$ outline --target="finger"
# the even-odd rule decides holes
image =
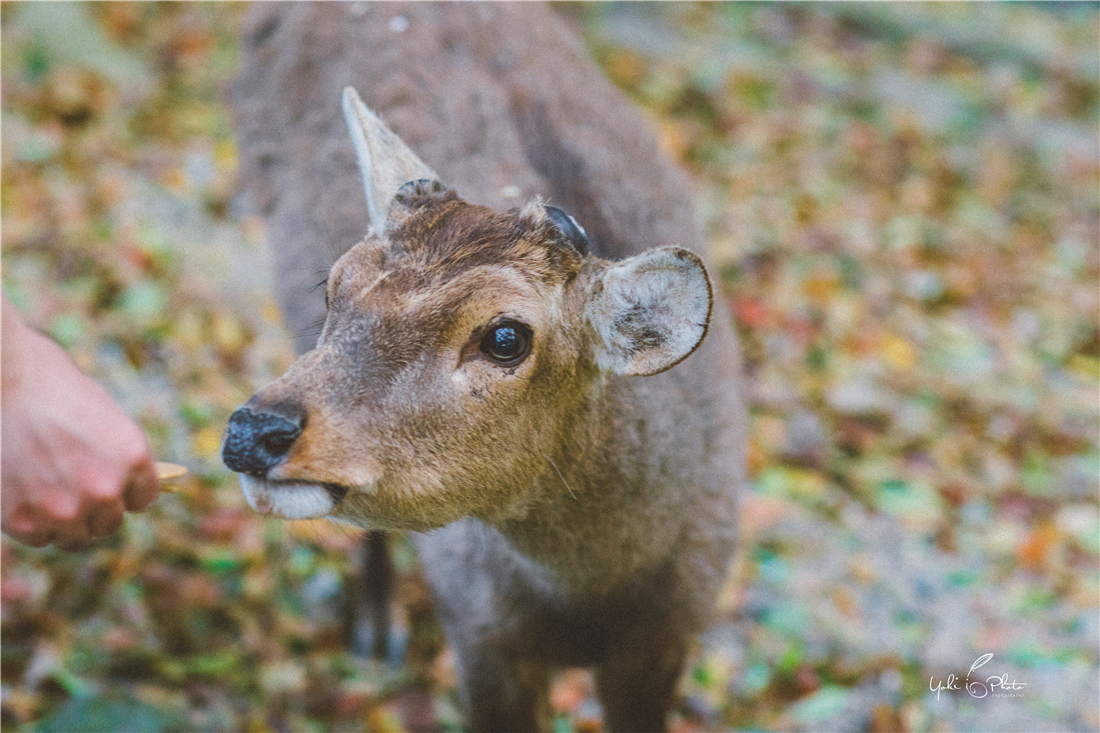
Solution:
[[[153,501],[159,494],[157,477],[151,462],[145,461],[131,472],[127,485],[124,492],[125,508],[130,511],[140,511]]]
[[[39,530],[31,532],[19,532],[5,529],[5,533],[12,537],[21,543],[31,547],[40,548],[48,545],[54,540],[54,532],[47,530]]]
[[[77,551],[85,549],[91,542],[91,538],[84,526],[84,522],[72,522],[66,528],[59,532],[55,540],[55,545],[60,549],[67,551]]]
[[[122,502],[117,501],[107,504],[101,504],[94,507],[89,511],[85,522],[88,534],[92,537],[102,537],[112,534],[118,530],[123,520],[123,511]]]
[[[2,531],[22,543],[32,547],[43,547],[51,543],[54,537],[54,523],[47,518],[43,512],[36,507],[29,507],[24,505],[16,509],[10,517],[6,518],[3,524]]]
[[[76,552],[86,550],[91,544],[91,538],[83,534],[81,537],[71,539],[59,540],[55,543],[58,549],[70,552]]]

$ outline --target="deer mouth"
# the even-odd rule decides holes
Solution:
[[[328,514],[341,504],[348,491],[347,487],[326,483],[316,483],[293,481],[269,480],[241,474],[240,479],[241,488],[246,500],[253,509],[260,513],[285,519],[303,519],[320,517]]]

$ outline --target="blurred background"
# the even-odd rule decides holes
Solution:
[[[693,651],[674,718],[675,731],[1094,731],[1100,728],[1100,328],[1100,179],[1098,142],[1100,13],[1096,4],[836,4],[559,5],[562,22],[576,26],[601,66],[654,124],[665,152],[691,172],[723,294],[721,306],[743,336],[751,395],[751,492],[744,497],[743,544],[719,603],[718,620]],[[238,4],[59,3],[2,3],[2,271],[4,292],[28,322],[54,337],[142,423],[159,458],[188,465],[189,478],[88,553],[33,550],[2,539],[1,724],[11,731],[459,731],[454,671],[409,547],[397,546],[399,621],[406,663],[388,666],[357,660],[344,649],[342,611],[357,533],[321,522],[279,522],[253,514],[217,454],[230,411],[292,362],[291,343],[268,291],[263,226],[236,197],[234,129],[221,91],[238,66]],[[601,730],[590,675],[568,670],[555,680],[552,700],[559,732]],[[980,698],[944,687],[988,653],[974,677],[1025,684]]]

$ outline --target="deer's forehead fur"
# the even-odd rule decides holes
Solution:
[[[520,210],[502,213],[468,204],[450,192],[406,200],[405,206],[395,205],[382,236],[372,236],[352,248],[335,264],[329,276],[327,296],[330,310],[320,343],[346,337],[370,340],[394,362],[417,360],[413,351],[431,349],[435,355],[467,345],[491,322],[503,318],[516,319],[533,329],[537,352],[550,345],[544,342],[556,336],[575,337],[574,330],[562,322],[563,311],[582,308],[584,287],[567,289],[573,281],[587,282],[587,277],[577,278],[585,261],[547,217],[541,203],[536,201]],[[594,262],[588,271],[601,266]]]
[[[451,190],[440,194],[406,196],[391,209],[384,234],[385,245],[380,263],[378,253],[372,253],[371,265],[381,264],[386,270],[400,270],[412,281],[405,283],[410,287],[433,285],[450,280],[463,271],[487,265],[511,266],[525,273],[532,283],[560,285],[576,275],[582,264],[582,257],[564,238],[548,217],[540,202],[534,201],[519,210],[499,213],[487,208],[466,203]],[[334,274],[341,269],[341,263],[337,263]]]

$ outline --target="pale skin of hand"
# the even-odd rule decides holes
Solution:
[[[0,331],[0,505],[3,533],[36,548],[55,543],[61,549],[78,550],[87,547],[95,538],[112,534],[121,526],[124,510],[140,511],[158,496],[158,483],[145,436],[137,424],[129,418],[100,385],[80,371],[58,344],[27,327],[4,298]]]

